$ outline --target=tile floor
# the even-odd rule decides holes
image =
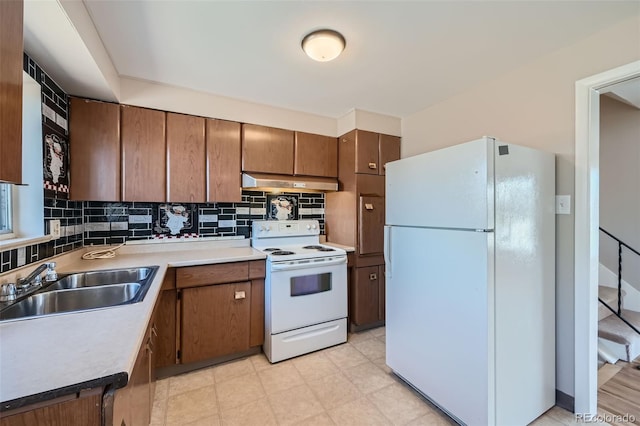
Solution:
[[[229,363],[158,381],[152,415],[152,425],[245,425],[249,426],[272,425],[444,425],[455,424],[390,372],[385,363],[385,328],[379,328],[350,335],[348,343],[271,365],[263,354],[256,355]],[[575,424],[572,414],[562,409],[555,407],[534,423],[538,426]]]

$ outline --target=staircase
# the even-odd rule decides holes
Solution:
[[[599,286],[598,297],[600,302],[599,307],[599,323],[598,327],[599,347],[599,355],[608,362],[614,362],[619,359],[629,362],[640,356],[640,306],[629,309],[623,309],[624,298],[628,293],[622,289],[623,284],[622,271],[622,253],[623,247],[640,256],[638,252],[600,227],[601,231],[618,242],[618,261],[617,288],[604,286]],[[637,292],[637,290],[625,283],[625,287],[632,292]]]
[[[618,358],[628,362],[633,360],[640,355],[640,334],[638,333],[626,323],[602,304],[600,304],[599,311],[598,337],[605,340],[615,343],[624,347],[623,351],[613,345],[607,345],[610,351],[614,352]],[[603,286],[599,286],[599,298],[612,307],[617,305],[617,289]],[[640,329],[640,312],[630,310],[622,309],[622,317],[637,329]]]

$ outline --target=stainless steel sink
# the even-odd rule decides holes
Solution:
[[[0,310],[0,321],[23,319],[65,313],[71,313],[137,303],[143,300],[158,268],[157,266],[147,267],[74,273],[63,276],[57,281],[44,287],[35,293],[22,298]]]
[[[121,284],[107,285],[99,287],[65,290],[51,291],[34,294],[12,305],[0,312],[0,319],[4,320],[46,315],[68,312],[75,312],[114,306],[132,302],[140,292],[142,286],[138,283]]]
[[[143,282],[155,270],[150,267],[140,267],[142,268],[121,269],[113,270],[83,272],[70,274],[62,277],[51,285],[47,287],[47,291],[86,287],[90,287],[133,282]]]

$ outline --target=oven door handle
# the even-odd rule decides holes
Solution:
[[[271,271],[282,271],[300,269],[305,269],[336,265],[347,264],[347,257],[343,257],[338,259],[326,261],[312,262],[305,263],[285,264],[287,263],[279,264],[277,263],[271,264]]]

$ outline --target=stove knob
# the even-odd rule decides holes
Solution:
[[[270,231],[271,230],[271,226],[269,224],[266,228],[266,231]]]
[[[309,225],[306,225],[307,230],[310,230],[311,229],[311,225],[307,224]]]
[[[312,225],[312,229],[314,229],[314,230],[318,227],[315,225],[316,224]]]
[[[265,226],[263,225],[261,226],[260,227],[260,231],[262,232],[266,230]]]

